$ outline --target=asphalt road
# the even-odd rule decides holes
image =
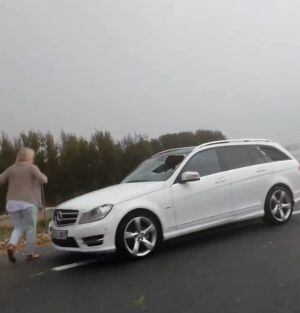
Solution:
[[[295,215],[288,225],[277,227],[266,226],[262,221],[255,221],[229,226],[192,235],[165,243],[159,252],[148,259],[140,261],[126,261],[114,256],[84,255],[59,253],[49,248],[41,250],[42,259],[35,263],[27,264],[21,258],[17,265],[9,264],[4,256],[0,258],[0,313],[30,313],[106,312],[110,313],[121,312],[174,312],[182,313],[195,312],[228,313],[241,312],[245,313],[300,312],[300,215]]]

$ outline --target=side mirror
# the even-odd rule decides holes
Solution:
[[[183,183],[195,181],[199,181],[200,179],[200,174],[197,172],[184,172],[183,174],[182,172],[181,178],[181,182]]]

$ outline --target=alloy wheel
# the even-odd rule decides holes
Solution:
[[[277,221],[282,222],[286,221],[289,218],[292,211],[292,207],[293,207],[291,198],[289,194],[284,190],[279,189],[274,192],[271,198],[270,204],[271,212],[273,216]]]
[[[157,242],[157,230],[155,224],[148,218],[142,216],[140,217],[136,217],[131,220],[127,225],[125,229],[124,236],[124,242],[126,248],[130,254],[136,257],[141,257],[145,256],[151,252],[155,247]]]

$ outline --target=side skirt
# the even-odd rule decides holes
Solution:
[[[190,225],[180,229],[176,229],[172,230],[169,231],[164,234],[164,240],[167,240],[199,231],[220,226],[227,224],[233,223],[237,223],[241,221],[249,220],[262,217],[264,216],[264,211],[260,210],[261,211],[252,212],[244,215],[238,214],[225,217],[224,216],[222,217],[218,216],[218,218],[213,220],[208,221],[207,219],[201,223],[196,224],[198,225]]]

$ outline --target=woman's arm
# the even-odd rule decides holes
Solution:
[[[48,183],[48,179],[46,175],[44,175],[36,165],[34,165],[32,166],[33,174],[34,178],[38,180],[38,182],[42,184],[46,184]]]
[[[8,181],[8,169],[7,169],[1,174],[0,175],[0,186],[4,184]]]

